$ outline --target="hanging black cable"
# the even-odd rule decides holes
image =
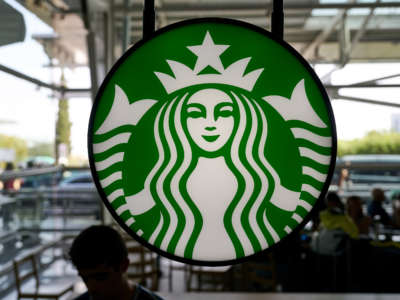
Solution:
[[[271,17],[271,32],[277,37],[283,39],[284,29],[284,21],[283,4],[283,0],[273,0],[273,9]]]
[[[145,39],[155,31],[155,15],[154,0],[146,0],[144,1],[143,20],[143,39]]]

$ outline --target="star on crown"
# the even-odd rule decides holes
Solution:
[[[169,94],[177,90],[193,85],[207,83],[217,83],[226,84],[239,87],[249,91],[251,91],[262,72],[263,68],[252,71],[245,75],[244,74],[251,57],[241,59],[231,64],[225,69],[221,61],[220,56],[230,45],[225,45],[215,44],[208,30],[201,45],[188,46],[187,48],[197,56],[197,60],[193,70],[187,66],[179,62],[171,60],[166,60],[173,73],[174,77],[164,73],[158,72],[154,72],[166,90]],[[209,66],[220,74],[199,74]]]

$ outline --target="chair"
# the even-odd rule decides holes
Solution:
[[[159,257],[153,252],[149,250],[140,244],[124,231],[117,223],[113,223],[111,226],[119,232],[126,245],[128,251],[128,255],[130,262],[127,272],[128,279],[135,281],[148,288],[153,291],[157,291],[159,287]]]
[[[25,298],[31,298],[35,299],[39,298],[52,299],[57,299],[69,292],[72,292],[74,287],[74,282],[63,280],[51,280],[45,283],[45,285],[40,283],[39,273],[37,267],[35,254],[30,254],[22,258],[13,261],[13,267],[18,295],[18,299]]]
[[[187,282],[187,270],[188,268],[186,264],[168,259],[168,270],[169,270],[168,274],[168,278],[169,292],[172,292],[173,288],[173,273],[176,269],[176,271],[181,271],[183,272],[183,276],[184,282]]]
[[[211,267],[193,266],[189,266],[188,268],[187,291],[198,291],[211,292],[226,291],[230,291],[232,286],[232,278],[231,273],[229,267]],[[195,279],[197,277],[197,287],[193,287],[192,283]]]
[[[159,270],[158,266],[157,255],[141,245],[131,239],[130,241],[127,241],[128,254],[130,262],[127,273],[128,278],[136,281],[142,285],[154,291],[158,291],[159,279]]]
[[[277,289],[276,268],[271,256],[269,255],[267,260],[260,262],[248,262],[243,264],[243,273],[246,277],[245,282],[247,291],[264,292],[275,292]]]
[[[271,253],[266,253],[241,264],[236,265],[231,269],[232,275],[232,287],[234,291],[247,292],[272,292],[277,291],[278,283],[276,273],[276,269],[275,262]]]
[[[341,229],[323,229],[313,238],[311,245],[311,250],[315,253],[316,261],[315,271],[320,281],[318,287],[322,289],[322,291],[338,292],[347,289],[346,285],[350,285],[351,271],[351,263],[349,254],[350,252],[350,240],[348,235]]]

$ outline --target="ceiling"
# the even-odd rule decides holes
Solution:
[[[346,63],[350,61],[390,61],[400,59],[400,1],[368,0],[359,1],[345,0],[284,0],[284,40],[292,45],[312,63]],[[82,31],[78,34],[79,28],[84,29],[84,24],[74,19],[78,17],[83,20],[87,16],[92,28],[96,30],[96,36],[101,39],[107,25],[113,38],[115,55],[119,56],[124,46],[135,43],[142,38],[143,8],[143,0],[40,0],[18,0],[57,30],[60,39],[68,39],[77,44],[76,38],[80,38],[85,45],[85,41]],[[260,0],[256,1],[238,0],[156,0],[156,29],[160,28],[173,23],[188,19],[203,17],[220,17],[238,19],[261,27],[270,31],[272,4],[272,0]]]
[[[400,0],[284,0],[284,39],[302,54],[311,64],[322,63],[332,63],[340,68],[351,62],[400,62]],[[36,37],[44,46],[49,56],[56,58],[59,64],[64,66],[89,65],[91,71],[92,89],[94,93],[107,72],[119,56],[130,46],[142,38],[143,26],[143,0],[20,0],[18,1],[55,29],[56,36]],[[271,15],[273,4],[271,0],[156,0],[155,29],[183,20],[202,17],[220,17],[238,19],[271,30]],[[377,86],[377,80],[368,82],[368,85]]]

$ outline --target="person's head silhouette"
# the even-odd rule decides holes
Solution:
[[[70,249],[69,254],[72,262],[77,269],[79,274],[88,288],[88,292],[76,298],[80,300],[88,299],[95,300],[110,299],[119,300],[140,299],[135,296],[139,295],[142,297],[144,293],[148,299],[161,299],[150,292],[139,286],[135,286],[129,283],[125,275],[129,265],[128,252],[125,244],[122,238],[118,232],[110,227],[102,225],[96,225],[88,228],[83,231],[75,238]]]

